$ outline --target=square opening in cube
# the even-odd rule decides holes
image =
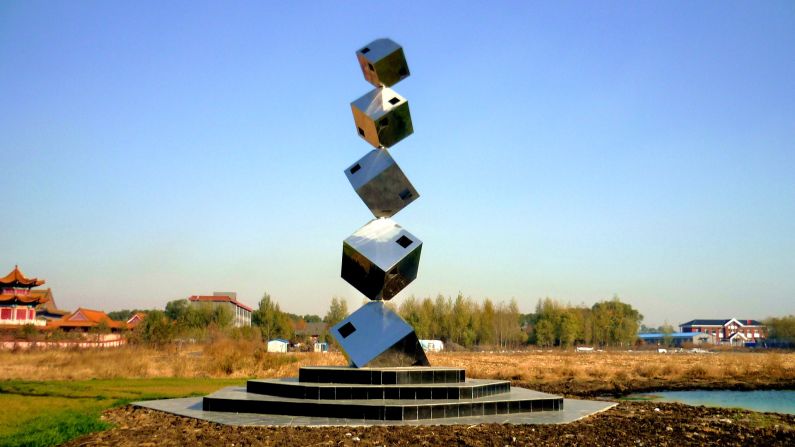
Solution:
[[[357,127],[359,135],[363,137],[365,136],[365,133],[363,129],[359,127]]]
[[[379,121],[379,126],[384,127],[388,126],[389,124],[389,119],[386,117],[385,117]]]
[[[402,66],[399,70],[398,75],[402,78],[406,77],[408,74],[408,70],[406,66]]]
[[[368,62],[368,67],[370,71],[375,71],[373,65],[369,63]]]
[[[392,97],[388,102],[393,105],[394,105],[400,102],[400,99],[396,97]]]
[[[404,248],[406,248],[414,242],[403,234],[396,242]]]
[[[371,50],[367,47],[366,47],[361,50],[362,55],[363,54],[365,54],[369,52]]]
[[[409,189],[404,189],[399,195],[400,198],[405,201],[412,197],[412,194]]]
[[[343,338],[346,338],[354,332],[356,331],[356,329],[352,324],[350,321],[339,328],[338,331]]]
[[[361,169],[360,163],[359,165],[357,162],[357,164],[353,166],[350,170],[350,173],[353,174],[354,174]]]

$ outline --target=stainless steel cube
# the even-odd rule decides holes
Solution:
[[[359,135],[375,147],[390,147],[413,133],[413,128],[407,100],[391,89],[386,87],[374,89],[351,103],[354,119]]]
[[[390,300],[416,278],[418,269],[422,245],[420,240],[388,218],[380,218],[371,221],[343,241],[341,277],[371,300]]]
[[[357,51],[357,57],[364,76],[366,80],[375,86],[385,86],[390,87],[410,75],[408,67],[402,47],[390,39],[382,38],[374,41]]]
[[[429,366],[428,361],[412,327],[403,320],[396,313],[385,306],[383,302],[369,302],[348,317],[331,328],[330,332],[355,367],[374,366]]]
[[[374,149],[344,171],[347,178],[358,195],[376,217],[391,217],[397,213],[413,201],[417,199],[419,195],[397,164],[386,149]]]

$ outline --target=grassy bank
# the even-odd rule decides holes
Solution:
[[[204,395],[224,386],[244,383],[241,379],[156,378],[152,379],[124,379],[65,381],[61,380],[47,381],[30,381],[8,380],[0,382],[0,446],[45,446],[56,445],[78,436],[111,427],[100,419],[101,412],[109,408],[140,400]]]

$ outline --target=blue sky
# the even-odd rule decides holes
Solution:
[[[390,151],[422,196],[394,219],[424,241],[419,277],[400,297],[463,293],[477,299],[516,300],[527,313],[542,296],[587,305],[616,294],[640,310],[649,324],[680,323],[692,318],[760,318],[795,311],[795,2],[411,2],[392,9],[369,2],[64,2],[7,1],[0,3],[0,181],[5,213],[0,233],[0,269],[9,270],[18,263],[27,274],[47,278],[61,307],[127,308],[163,306],[167,300],[220,290],[236,290],[243,301],[253,305],[266,290],[289,312],[323,314],[333,294],[358,307],[362,297],[339,277],[342,240],[372,218],[341,172],[370,149],[356,134],[348,103],[369,90],[358,68],[354,51],[376,37],[390,37],[404,46],[412,75],[394,88],[410,102],[415,133]]]

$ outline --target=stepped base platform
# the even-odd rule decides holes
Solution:
[[[510,386],[510,381],[466,378],[464,369],[432,367],[379,368],[305,367],[300,369],[298,378],[249,380],[246,387],[228,387],[199,399],[177,399],[135,403],[140,406],[223,423],[249,425],[355,425],[423,423],[430,424],[503,422],[518,423],[557,423],[568,422],[615,405],[609,402],[566,400],[559,396]]]
[[[258,394],[246,392],[243,388],[230,387],[223,389],[204,398],[202,409],[208,411],[272,414],[295,416],[324,417],[333,416],[337,418],[369,420],[408,420],[449,418],[544,411],[558,411],[563,409],[563,397],[514,387],[509,393],[472,399],[345,399],[339,400],[297,399]]]

